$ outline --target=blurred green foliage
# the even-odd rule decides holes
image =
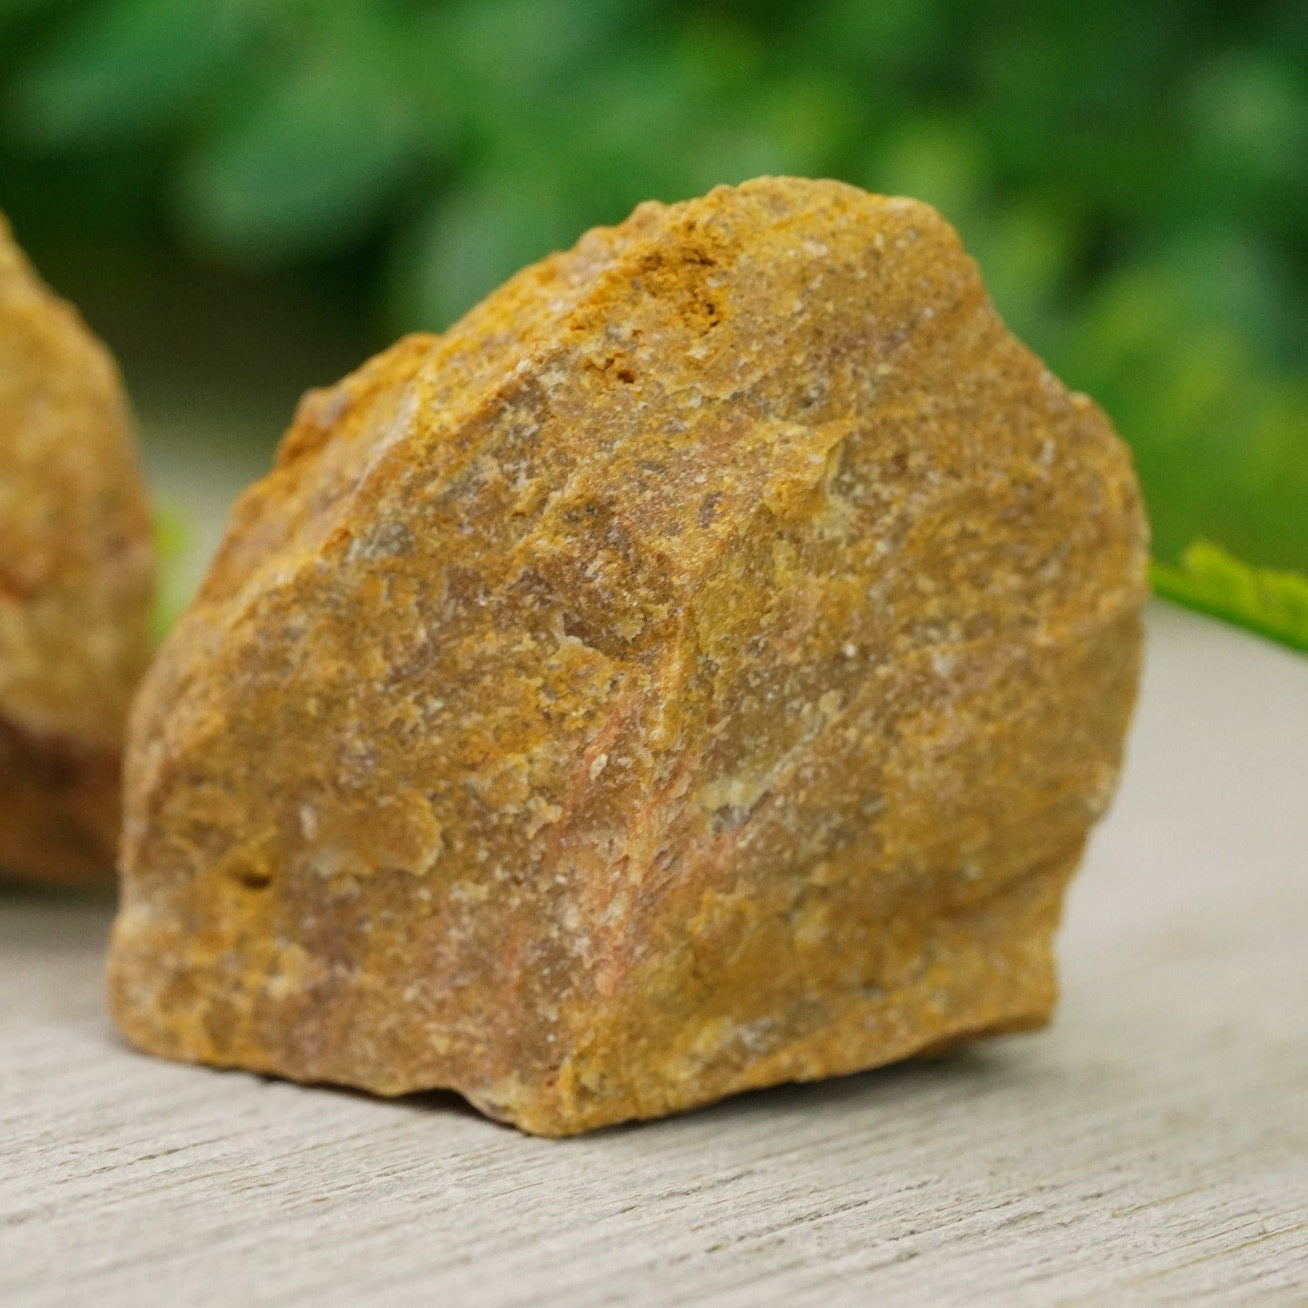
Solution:
[[[1179,566],[1154,561],[1150,578],[1157,593],[1223,619],[1237,623],[1308,654],[1308,579],[1296,573],[1251,568],[1209,542],[1197,541],[1186,549]]]
[[[1308,5],[1211,0],[971,3],[966,0],[662,0],[0,0],[0,203],[39,222],[79,224],[89,241],[126,230],[273,277],[347,278],[354,312],[377,312],[386,332],[444,325],[516,268],[652,196],[672,201],[765,171],[829,176],[933,201],[962,232],[1009,323],[1070,382],[1101,400],[1136,451],[1161,560],[1201,535],[1263,566],[1308,572]]]

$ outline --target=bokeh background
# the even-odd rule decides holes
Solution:
[[[406,330],[442,328],[516,268],[651,197],[672,201],[763,172],[824,175],[932,201],[961,231],[1009,324],[1069,382],[1103,402],[1133,447],[1146,490],[1158,558],[1167,564],[1202,537],[1260,567],[1308,573],[1308,11],[1302,0],[1087,0],[1083,4],[949,0],[441,0],[0,0],[0,205],[49,281],[75,301],[119,355],[141,417],[149,459],[166,496],[211,536],[207,515],[266,461],[303,388],[331,381]],[[1308,582],[1298,597],[1308,641]]]

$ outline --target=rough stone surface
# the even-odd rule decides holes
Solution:
[[[147,496],[138,466],[129,412],[114,362],[71,307],[59,300],[36,278],[0,218],[0,874],[67,884],[112,875],[119,825],[120,759],[128,702],[149,658],[154,571]]]
[[[1099,410],[1066,389],[1004,329],[951,229],[928,207],[822,182],[764,179],[672,208],[651,204],[514,278],[443,336],[407,338],[335,388],[306,396],[271,474],[242,498],[208,580],[156,662],[132,719],[122,904],[111,951],[112,1009],[132,1042],[163,1055],[396,1094],[445,1086],[525,1130],[554,1135],[682,1109],[751,1087],[852,1071],[988,1033],[1044,1024],[1056,999],[1051,947],[1065,884],[1113,788],[1137,678],[1146,535],[1129,458]]]

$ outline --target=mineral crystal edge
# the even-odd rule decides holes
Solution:
[[[1056,998],[1051,947],[1065,883],[1113,789],[1138,672],[1146,535],[1128,455],[1097,408],[1065,390],[1002,326],[950,228],[928,207],[828,182],[762,179],[677,206],[642,205],[628,221],[522,272],[441,337],[409,337],[333,389],[306,396],[271,474],[242,498],[204,588],[167,643],[135,708],[128,761],[123,901],[110,956],[113,1012],[131,1041],[163,1055],[396,1094],[445,1086],[527,1131],[560,1135],[691,1107],[743,1089],[866,1068],[962,1038],[1043,1024]]]

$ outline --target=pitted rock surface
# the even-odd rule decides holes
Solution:
[[[852,1071],[988,1033],[1042,1025],[1056,1000],[1051,945],[1065,885],[1113,789],[1138,674],[1146,534],[1130,460],[1102,413],[1063,386],[1005,329],[951,229],[928,207],[827,182],[763,179],[671,207],[651,204],[519,274],[442,336],[408,337],[335,388],[306,396],[271,473],[239,502],[209,578],[155,663],[132,720],[122,908],[111,948],[112,1008],[131,1040],[162,1055],[395,1094],[445,1086],[525,1130],[556,1135],[685,1108],[752,1087]]]

